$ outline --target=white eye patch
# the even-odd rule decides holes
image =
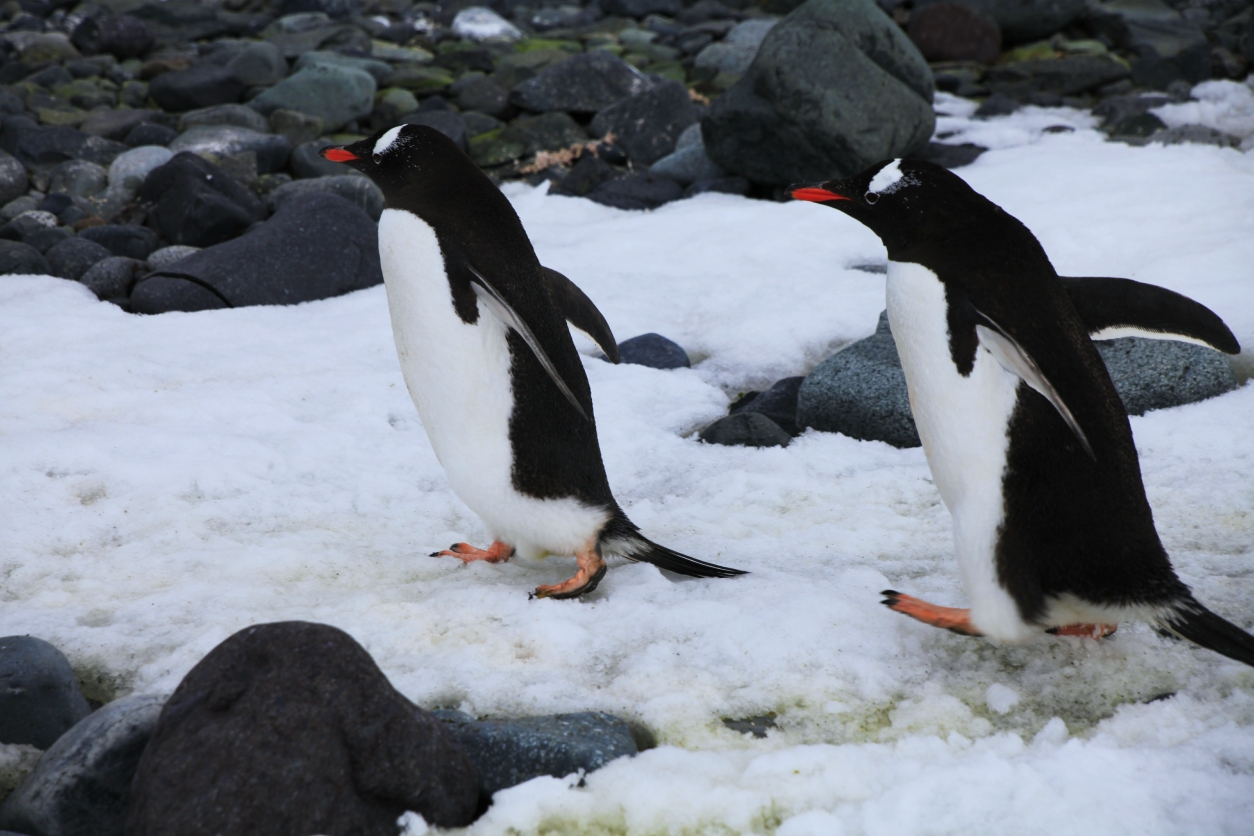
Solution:
[[[398,126],[389,130],[381,136],[374,146],[373,153],[376,156],[380,156],[389,150],[395,143],[400,134],[402,126]]]
[[[869,191],[880,194],[890,193],[902,185],[905,180],[905,175],[900,168],[901,159],[898,159],[887,165],[879,171],[871,181],[868,187]]]

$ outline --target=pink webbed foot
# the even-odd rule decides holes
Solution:
[[[969,609],[941,607],[892,590],[886,590],[880,594],[885,595],[882,603],[890,609],[909,616],[924,623],[963,635],[978,636],[983,635],[970,624]]]
[[[1059,627],[1051,628],[1046,631],[1052,635],[1067,636],[1073,636],[1097,640],[1107,637],[1116,632],[1118,624],[1071,624]]]
[[[533,597],[562,599],[575,598],[595,590],[607,571],[607,565],[594,548],[588,548],[576,554],[579,569],[573,577],[561,583],[553,585],[541,585],[532,592]]]
[[[499,541],[494,541],[487,550],[478,549],[466,543],[455,543],[448,549],[430,554],[434,557],[451,556],[461,560],[466,563],[477,561],[485,561],[491,563],[498,563],[507,561],[514,553],[514,547]]]

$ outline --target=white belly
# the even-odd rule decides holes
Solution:
[[[950,352],[944,286],[932,271],[918,264],[889,262],[887,276],[887,308],[890,324],[908,384],[911,407],[935,484],[954,521],[955,549],[963,582],[971,603],[971,623],[984,634],[999,640],[1018,641],[1040,633],[1038,628],[1024,623],[1012,598],[997,582],[994,554],[1000,527],[1004,518],[1002,483],[1008,446],[1007,425],[1016,402],[1018,378],[1006,372],[988,351],[978,347],[972,372],[965,378],[958,373]]]
[[[466,324],[455,311],[436,234],[430,226],[410,212],[386,209],[379,221],[380,255],[394,335],[403,376],[435,453],[444,468],[451,488],[484,522],[492,536],[529,553],[571,554],[585,547],[607,521],[606,510],[586,507],[575,499],[540,499],[520,494],[512,484],[513,457],[509,439],[509,421],[513,408],[511,361],[504,324],[482,307],[476,323]]]

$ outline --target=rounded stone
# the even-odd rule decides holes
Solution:
[[[110,166],[108,173],[109,186],[119,186],[133,190],[138,188],[151,171],[169,161],[174,155],[174,151],[160,146],[141,146],[132,149],[118,156]]]
[[[749,412],[741,412],[718,419],[700,432],[699,437],[704,443],[733,446],[768,447],[787,446],[791,440],[789,434],[773,421],[761,413]]]
[[[196,252],[201,251],[199,247],[183,245],[172,245],[155,250],[147,256],[147,265],[150,270],[162,270]]]
[[[89,269],[78,280],[90,289],[100,300],[119,299],[126,297],[133,281],[142,266],[142,262],[124,256],[113,256],[102,260]]]
[[[5,685],[0,691],[0,743],[33,745],[41,749],[48,749],[67,731],[90,713],[90,708],[66,657],[56,647],[41,639],[30,636],[8,636],[0,639],[0,681]]]
[[[619,343],[620,362],[625,363],[666,370],[691,367],[691,363],[686,351],[675,342],[655,333],[647,333]]]
[[[113,255],[107,248],[90,240],[74,237],[53,246],[45,255],[52,275],[69,279],[77,280],[95,264]]]
[[[23,242],[7,240],[0,240],[0,275],[24,274],[41,275],[49,275],[51,270],[46,259],[37,249]]]
[[[297,111],[321,118],[327,131],[335,131],[349,122],[369,115],[373,106],[377,85],[373,75],[359,69],[326,65],[314,65],[301,70],[268,89],[249,102],[249,106],[265,116],[279,108]]]
[[[373,181],[365,177],[345,175],[296,180],[281,186],[269,194],[268,201],[272,212],[276,212],[288,201],[299,196],[312,193],[324,193],[337,195],[362,209],[373,220],[378,221],[384,208],[385,200],[383,193]]]
[[[1001,31],[996,20],[988,12],[964,2],[948,0],[925,6],[912,14],[907,33],[926,59],[932,62],[955,61],[973,61],[986,64],[992,63],[998,56],[1001,46]]]

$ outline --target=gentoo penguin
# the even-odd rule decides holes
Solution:
[[[647,540],[613,500],[600,454],[589,384],[566,323],[586,331],[615,363],[618,356],[613,336],[601,313],[567,277],[541,266],[517,215],[501,192],[451,140],[428,126],[401,125],[350,145],[324,149],[321,156],[357,169],[379,185],[387,203],[379,222],[380,255],[394,335],[403,375],[434,450],[455,493],[484,521],[495,540],[485,551],[460,542],[434,555],[500,563],[520,549],[534,555],[575,555],[579,571],[568,581],[535,589],[538,597],[572,598],[594,590],[606,572],[605,554],[613,554],[693,577],[729,577],[743,572],[694,559]]]
[[[1189,340],[1231,353],[1239,351],[1237,341],[1215,313],[1175,293],[1124,279],[1060,279],[1031,231],[943,167],[915,160],[881,162],[856,176],[791,190],[792,197],[836,208],[874,230],[888,250],[887,312],[908,385],[910,403],[936,486],[953,519],[955,547],[970,610],[939,607],[893,591],[884,592],[888,607],[933,625],[1008,642],[1023,641],[1043,630],[1073,635],[1105,636],[1122,620],[1143,620],[1242,662],[1254,666],[1254,638],[1202,606],[1176,576],[1154,526],[1126,413],[1091,338],[1127,335]]]

